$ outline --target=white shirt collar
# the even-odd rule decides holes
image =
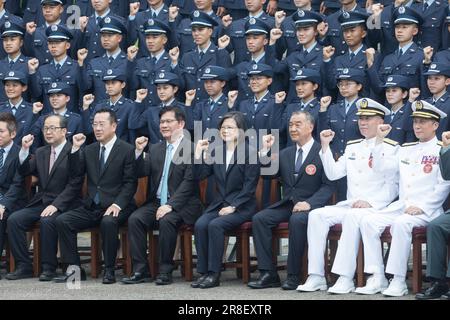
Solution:
[[[59,64],[61,65],[61,68],[66,62],[68,58],[67,54],[65,58],[58,62],[55,60],[53,60],[53,61],[56,67],[57,64]]]
[[[178,148],[178,147],[180,144],[184,136],[185,135],[181,134],[180,137],[178,137],[176,141],[172,143],[173,148],[172,151],[172,155],[173,157],[173,152],[175,152]],[[166,142],[166,147],[170,144],[167,140]]]
[[[363,46],[361,43],[360,47],[358,47],[355,51],[351,51],[349,48],[349,56],[352,52],[355,56],[362,50]]]
[[[155,9],[151,7],[149,8],[151,13],[155,12],[156,15],[159,16],[159,14],[164,7],[164,2],[162,2],[159,8]]]
[[[211,100],[215,103],[216,103],[220,100],[223,95],[223,93],[221,94],[215,99],[214,100],[210,97],[209,100],[210,102]]]
[[[112,55],[107,52],[107,54],[106,52],[107,58],[108,58],[112,56],[114,59],[114,60],[120,55],[121,51],[120,46]]]
[[[163,106],[168,106],[172,105],[172,104],[175,100],[175,98],[172,98],[169,102],[165,103],[162,103]]]
[[[106,17],[106,16],[110,14],[110,9],[108,9],[106,13],[101,16],[100,16],[102,19]],[[97,18],[99,17],[99,16],[97,12],[94,13],[96,19]]]
[[[413,44],[414,43],[412,40],[411,42],[402,47],[399,46],[398,48],[399,50],[402,49],[404,55],[406,53]]]
[[[9,54],[7,58],[8,58],[8,62],[9,64],[12,60],[15,64],[17,62],[21,55],[20,53],[15,59],[11,59],[9,56]]]
[[[56,156],[55,158],[56,160],[63,149],[67,142],[65,139],[62,143],[54,148]]]
[[[111,150],[117,139],[117,137],[115,134],[114,136],[109,142],[104,145],[101,142],[100,145],[100,150],[103,146],[105,147],[107,152]],[[106,158],[105,156],[105,160],[106,162]]]
[[[301,105],[302,103],[305,107],[306,106],[316,99],[316,97],[313,97],[313,98],[305,102],[302,100],[301,101]]]
[[[266,91],[258,101],[256,98],[256,96],[254,96],[254,100],[255,102],[257,101],[258,103],[262,101],[267,95],[269,92],[269,90],[266,90]]]
[[[316,41],[312,44],[314,45],[311,45],[307,50],[303,45],[303,50],[305,50],[309,53],[316,47],[317,43],[317,41]]]
[[[251,15],[249,12],[249,18],[259,18],[263,15],[264,11],[262,10],[256,15]]]
[[[52,25],[57,25],[61,24],[61,20],[60,20],[56,21],[56,22],[52,24],[48,24],[46,21],[45,24],[47,28]]]
[[[18,109],[22,103],[23,102],[23,98],[19,101],[20,102],[14,105],[13,104],[9,99],[8,101],[11,106],[17,107],[16,108]]]
[[[260,60],[264,58],[265,54],[264,50],[259,56],[255,57],[252,56],[252,60],[256,62],[256,63],[260,63],[258,62],[262,61]]]
[[[3,148],[5,152],[3,156],[5,162],[7,156],[11,149],[14,143],[15,142],[11,141],[10,144]]]
[[[198,53],[202,52],[203,51],[205,53],[208,51],[212,43],[210,40],[208,46],[204,49],[202,50],[198,45],[197,48]]]
[[[155,57],[157,62],[158,60],[159,62],[159,59],[164,55],[165,51],[166,50],[162,50],[159,54],[155,55],[155,56],[151,54],[151,57]]]
[[[300,145],[296,144],[296,153],[297,155],[300,148],[301,148],[303,152],[302,151],[302,155],[303,161],[304,161],[309,153],[314,143],[314,139],[311,136],[311,138],[307,143],[302,146],[298,146]]]
[[[4,14],[5,16],[6,11],[4,8],[1,12],[0,10],[0,19],[3,18]]]

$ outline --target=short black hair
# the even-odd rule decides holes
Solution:
[[[245,117],[242,112],[236,111],[233,111],[226,113],[221,120],[218,126],[219,131],[224,121],[227,119],[232,119],[236,122],[237,128],[242,130],[244,131],[247,129]]]
[[[186,117],[185,113],[180,107],[176,106],[166,106],[162,108],[159,113],[159,118],[161,118],[163,114],[167,113],[168,112],[174,112],[175,116],[175,118],[178,122],[182,121],[186,121]]]
[[[116,114],[113,110],[105,108],[104,108],[97,110],[94,115],[94,116],[99,113],[108,113],[109,115],[110,124],[111,123],[117,123],[117,118]]]
[[[68,126],[68,118],[65,117],[61,115],[57,114],[47,114],[44,119],[44,123],[48,118],[55,117],[59,119],[59,126],[62,128],[67,128]]]
[[[0,112],[0,122],[4,122],[7,124],[7,128],[10,134],[11,133],[14,131],[17,131],[17,125],[16,118],[11,113],[5,112]]]

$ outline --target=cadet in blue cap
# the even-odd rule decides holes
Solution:
[[[231,61],[230,56],[226,50],[220,50],[216,45],[212,43],[211,38],[213,31],[212,27],[216,22],[211,17],[204,13],[199,11],[193,11],[191,24],[192,28],[192,33],[196,45],[195,49],[183,55],[178,65],[178,56],[171,57],[172,63],[173,71],[179,75],[183,82],[186,90],[196,89],[197,91],[195,99],[195,103],[203,99],[207,98],[207,94],[204,88],[201,76],[204,72],[204,68],[209,65],[215,65],[227,68],[231,66]]]
[[[39,67],[40,63],[37,58],[31,59],[28,63],[29,68],[31,96],[34,101],[43,101],[44,105],[44,114],[51,111],[47,93],[50,85],[55,82],[65,82],[70,88],[70,100],[68,104],[69,111],[78,112],[78,105],[79,89],[82,85],[77,63],[73,59],[69,57],[67,53],[71,46],[70,40],[72,39],[72,35],[69,29],[62,25],[50,25],[46,30],[46,34],[48,43],[48,47],[52,58],[52,61]]]
[[[81,69],[81,73],[83,78],[81,90],[84,94],[91,93],[95,95],[94,105],[99,102],[108,98],[105,89],[103,79],[107,70],[111,69],[118,70],[123,74],[127,74],[127,55],[121,49],[121,44],[125,41],[126,29],[121,20],[113,16],[104,18],[100,23],[100,35],[101,47],[106,51],[102,56],[87,60],[89,53],[86,48],[78,50],[78,63]],[[127,93],[123,94],[128,97]]]
[[[154,82],[160,103],[152,105],[147,104],[145,100],[149,90],[147,89],[139,89],[136,94],[136,107],[130,123],[130,128],[142,130],[144,135],[148,136],[151,143],[158,143],[164,140],[160,132],[159,114],[160,110],[166,106],[175,106],[185,111],[185,106],[181,102],[177,101],[176,96],[181,85],[178,75],[170,72],[162,71],[156,75]],[[188,127],[192,127],[191,122]]]
[[[70,142],[73,136],[73,135],[84,132],[81,116],[77,113],[72,112],[68,110],[68,104],[71,99],[71,89],[65,82],[59,82],[57,83],[52,83],[47,90],[47,94],[49,97],[50,106],[52,111],[50,113],[61,115],[67,119],[67,130],[66,137]],[[31,128],[30,132],[34,137],[32,148],[32,152],[45,144],[44,136],[42,131],[47,114],[40,116]],[[34,104],[35,108],[41,105],[39,102]]]
[[[2,48],[6,53],[6,57],[0,60],[0,79],[6,75],[11,71],[19,71],[26,75],[28,74],[28,62],[29,58],[25,56],[22,52],[25,30],[22,24],[13,20],[11,21],[7,20],[0,28],[0,32],[3,44]],[[5,91],[4,93],[3,83],[0,83],[0,101],[6,100]],[[29,94],[25,93],[26,100],[29,100]]]
[[[159,0],[155,1],[148,1],[149,8],[143,11],[137,11],[142,10],[138,3],[130,4],[130,14],[128,17],[128,43],[133,44],[139,43],[139,50],[137,54],[137,58],[145,57],[150,55],[150,52],[145,44],[147,34],[144,30],[148,29],[146,25],[152,20],[154,21],[154,26],[159,27],[165,30],[168,37],[170,34],[170,30],[168,24],[169,14],[169,9],[163,0]]]
[[[219,17],[211,10],[212,6],[212,0],[203,1],[203,2],[198,9],[192,12],[189,18],[182,19],[178,16],[173,15],[169,17],[169,25],[173,35],[174,41],[173,46],[178,46],[182,55],[190,51],[195,49],[195,38],[194,29],[199,29],[206,28],[211,29],[212,33],[210,37],[213,43],[216,45],[222,29],[222,23]]]
[[[15,116],[17,124],[16,136],[14,139],[14,143],[21,143],[22,137],[28,134],[32,125],[37,118],[34,114],[32,104],[28,102],[23,98],[27,90],[27,78],[25,73],[18,71],[10,71],[2,77],[2,85],[4,92],[3,94],[5,97],[0,104],[0,112],[7,112],[12,114]],[[40,111],[36,109],[36,113]]]
[[[340,23],[344,40],[348,48],[344,53],[340,55],[336,53],[334,48],[330,46],[323,48],[323,58],[324,62],[322,70],[322,75],[326,89],[324,94],[329,95],[336,96],[337,92],[337,87],[336,74],[345,68],[359,69],[363,71],[367,68],[367,63],[365,53],[367,47],[365,43],[364,44],[367,34],[367,30],[366,23],[369,15],[365,13],[356,11],[343,11],[337,19]],[[361,93],[365,96],[369,96],[370,92],[369,87],[365,87],[365,92]]]
[[[170,28],[163,22],[157,19],[150,19],[143,25],[143,33],[146,46],[147,55],[136,60],[135,56],[139,55],[136,47],[130,47],[128,50],[128,63],[127,70],[132,71],[134,75],[129,79],[130,93],[131,98],[135,98],[135,93],[137,89],[146,88],[148,92],[145,103],[148,105],[156,105],[160,102],[154,81],[159,73],[165,71],[171,71],[171,62],[169,54],[165,49],[170,37]],[[140,47],[143,46],[141,41]]]
[[[287,103],[289,103],[296,97],[294,84],[288,80],[294,78],[300,68],[307,68],[320,70],[323,62],[322,51],[322,47],[317,41],[318,32],[317,25],[323,21],[321,15],[311,11],[298,10],[293,17],[297,30],[297,37],[302,48],[298,51],[294,51],[284,61],[272,60],[272,65],[274,72],[282,77],[283,81],[278,81],[273,89],[275,92],[283,90],[288,87]],[[272,29],[268,50],[269,54],[275,50],[275,43],[282,37],[281,30],[277,29]]]
[[[330,145],[331,150],[334,157],[336,159],[343,155],[348,141],[362,138],[358,125],[358,120],[356,102],[359,98],[359,94],[363,88],[365,79],[365,73],[357,69],[343,69],[337,76],[339,92],[343,99],[334,104],[331,104],[332,97],[328,96],[321,98],[320,106],[318,128],[319,133],[324,130],[331,129],[336,134]],[[337,195],[338,201],[345,199],[347,190],[346,178],[337,181]]]
[[[288,126],[292,114],[297,111],[305,111],[312,115],[315,120],[315,123],[318,123],[318,119],[320,106],[320,101],[317,96],[317,93],[321,84],[321,79],[319,71],[312,69],[305,68],[297,71],[296,77],[289,79],[295,83],[296,97],[291,103],[287,104],[282,116],[282,126],[280,134],[282,138],[280,138],[282,145],[290,146],[292,145],[292,141],[288,132]],[[318,138],[317,126],[314,126],[313,137]]]
[[[379,59],[375,60],[375,50],[372,48],[366,49],[367,64],[368,68],[367,71],[370,82],[370,87],[377,95],[381,95],[383,90],[383,86],[388,76],[395,74],[407,76],[409,79],[411,87],[419,88],[423,91],[426,89],[421,82],[422,78],[421,74],[422,65],[424,58],[423,50],[413,41],[414,37],[418,34],[420,26],[423,20],[420,13],[408,7],[401,6],[395,9],[393,17],[395,28],[395,35],[399,45],[396,51],[384,57],[380,63]]]
[[[34,22],[38,28],[39,27],[45,25],[46,21],[51,15],[55,16],[59,16],[62,21],[66,21],[67,17],[65,10],[67,5],[66,0],[27,0],[24,6],[23,11],[23,20],[25,24],[30,22]],[[60,13],[61,7],[63,12]],[[44,12],[46,17],[44,19]]]
[[[85,135],[92,135],[93,131],[92,125],[95,114],[98,110],[105,109],[111,109],[116,113],[117,119],[117,126],[116,133],[117,137],[130,143],[134,141],[136,137],[135,130],[130,129],[132,114],[135,108],[135,104],[132,100],[128,99],[123,96],[123,91],[126,86],[126,74],[123,73],[122,70],[108,69],[103,77],[104,82],[107,94],[109,98],[94,105],[92,105],[95,100],[95,96],[91,94],[85,95],[83,98],[83,110],[82,115],[84,127]]]
[[[230,44],[227,49],[230,53],[234,51],[234,59],[233,64],[236,65],[244,61],[249,61],[252,53],[248,48],[247,36],[257,34],[253,31],[249,32],[248,31],[253,29],[260,30],[259,34],[266,33],[268,38],[271,29],[274,27],[275,23],[274,19],[263,11],[263,5],[264,1],[252,1],[252,3],[245,3],[249,9],[248,16],[244,17],[240,19],[230,14],[225,16],[222,20],[225,28],[225,34],[230,37]],[[251,28],[248,27],[249,23]]]
[[[384,83],[386,103],[391,112],[390,115],[385,118],[385,123],[391,125],[392,129],[387,137],[401,144],[407,142],[411,142],[416,140],[412,127],[412,122],[409,116],[411,112],[410,103],[407,99],[408,98],[409,84],[409,80],[407,77],[399,75],[392,75],[387,78],[385,85]]]

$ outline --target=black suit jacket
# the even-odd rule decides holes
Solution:
[[[198,196],[198,180],[195,179],[193,173],[193,144],[184,137],[179,145],[178,149],[174,151],[172,163],[169,168],[168,185],[169,198],[167,204],[171,206],[175,214],[180,214],[186,224],[193,224],[198,217],[202,213],[200,200]],[[164,167],[167,144],[165,141],[160,143],[149,145],[149,152],[144,159],[143,154],[137,159],[138,177],[148,176],[148,186],[147,203],[157,201],[157,191],[159,187]]]
[[[279,159],[280,159],[278,175],[282,184],[283,194],[282,199],[268,208],[276,208],[290,201],[293,206],[300,201],[305,201],[310,204],[311,210],[325,206],[328,201],[331,197],[334,191],[334,183],[328,180],[325,174],[319,154],[321,147],[316,141],[312,147],[302,165],[297,179],[294,174],[295,168],[296,145],[283,149],[280,153]]]
[[[4,206],[8,212],[12,212],[17,210],[22,207],[26,199],[26,195],[24,185],[24,177],[18,173],[18,168],[20,164],[18,155],[19,155],[20,148],[16,145],[14,143],[9,152],[7,157],[4,162],[3,168],[0,174],[0,193],[2,196],[0,200],[0,204]]]
[[[214,163],[209,165],[204,163],[194,165],[194,175],[200,180],[204,179],[212,174],[215,178],[217,191],[214,199],[206,210],[206,212],[215,211],[219,210],[223,207],[232,206],[236,207],[236,213],[251,217],[256,211],[256,200],[255,193],[260,174],[260,164],[257,156],[252,158],[248,155],[257,155],[257,152],[246,143],[245,146],[245,162],[240,164],[235,161],[231,163],[227,170],[225,159],[225,146],[223,146],[224,159],[221,164]],[[256,160],[256,164],[250,164],[250,160]],[[236,150],[234,154],[234,159],[236,159]]]
[[[50,145],[44,146],[37,149],[34,156],[30,155],[19,168],[19,172],[24,176],[33,175],[38,177],[38,191],[30,201],[27,206],[28,207],[41,203],[44,205],[52,205],[56,207],[58,211],[63,212],[80,204],[80,197],[83,180],[83,176],[77,175],[68,159],[72,146],[69,142],[67,142],[55,162],[49,174],[49,166],[51,147]]]
[[[123,211],[132,210],[135,206],[134,196],[137,188],[137,180],[134,147],[121,139],[117,139],[113,146],[105,164],[103,172],[100,172],[99,155],[100,157],[100,143],[96,142],[89,145],[85,148],[69,155],[70,163],[73,168],[75,168],[77,175],[87,175],[87,185],[88,193],[84,203],[88,207],[92,207],[96,193],[99,192],[100,203],[100,207],[105,209],[114,204],[118,205]]]

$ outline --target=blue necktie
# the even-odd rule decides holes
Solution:
[[[12,60],[10,60],[9,65],[9,66],[11,70],[14,66],[15,62]]]
[[[152,58],[151,56],[150,63],[153,70],[156,64],[156,57],[153,56]]]
[[[295,165],[295,174],[299,174],[301,166],[302,166],[302,160],[303,156],[302,158],[303,151],[301,147],[298,151],[298,154],[297,159]]]
[[[356,55],[352,52],[350,55],[350,61],[352,61],[355,56]]]
[[[102,19],[99,15],[96,19],[97,21],[97,25],[100,25],[100,23],[102,20]]]
[[[202,51],[199,53],[199,60],[201,61],[205,53]]]
[[[101,175],[104,169],[105,161],[105,150],[106,150],[105,146],[102,146],[99,160],[99,164],[100,172],[99,170],[100,175]],[[97,192],[94,199],[95,204],[97,204],[97,206],[100,202],[99,196],[99,192]]]
[[[429,5],[428,6],[428,2],[425,2],[423,6],[423,11],[424,13],[427,9]]]
[[[398,51],[398,57],[399,59],[402,55],[403,54],[403,50],[400,48]]]
[[[157,16],[156,12],[152,10],[152,17],[153,19],[157,18]]]
[[[16,115],[17,109],[15,106],[11,105],[11,110],[13,115],[15,116]]]
[[[256,113],[258,106],[258,102],[256,99],[254,102],[254,110]]]
[[[162,185],[161,189],[160,202],[161,206],[166,204],[168,199],[168,178],[169,170],[171,162],[171,154],[173,147],[172,143],[171,145],[170,143],[167,147],[164,166],[162,178]]]
[[[109,58],[109,65],[112,65],[113,61],[114,63],[114,58],[115,57],[111,56]]]
[[[210,109],[210,113],[213,109],[214,107],[214,103],[215,104],[213,100],[210,100],[209,103]]]
[[[351,106],[349,103],[345,103],[345,114],[347,114]]]

